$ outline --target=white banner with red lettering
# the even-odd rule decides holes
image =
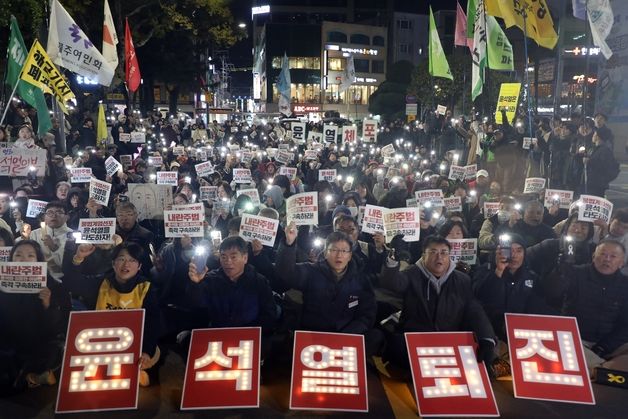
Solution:
[[[263,245],[271,247],[273,246],[276,238],[279,224],[279,221],[273,219],[245,213],[242,216],[239,233],[240,237],[247,241],[251,241],[255,239],[259,240]]]
[[[79,219],[78,231],[81,237],[76,239],[76,243],[106,244],[110,244],[114,243],[113,236],[116,230],[116,218],[83,218]]]
[[[0,266],[0,291],[7,293],[30,294],[38,294],[47,284],[47,262],[3,262]]]
[[[318,192],[306,192],[290,196],[286,201],[286,207],[287,213],[286,220],[286,224],[293,222],[297,225],[318,225]]]
[[[182,237],[186,235],[190,237],[204,237],[204,215],[195,208],[181,210],[177,209],[169,210],[164,211],[164,219],[165,237]]]
[[[578,208],[578,220],[583,221],[588,221],[592,222],[598,219],[600,219],[609,224],[613,208],[613,203],[603,198],[590,195],[581,195],[580,200],[582,204]]]
[[[252,183],[252,177],[250,169],[233,169],[233,182],[238,183]]]
[[[178,186],[178,172],[174,171],[157,171],[156,177],[157,185]]]
[[[436,332],[420,333],[405,333],[405,336],[419,414],[423,417],[434,416],[500,416],[485,364],[478,364],[476,357],[476,344],[472,332]]]
[[[98,180],[99,179],[92,178],[90,182],[89,191],[89,197],[94,199],[95,202],[104,206],[108,205],[109,198],[112,187],[112,184]]]
[[[363,217],[362,218],[362,232],[371,234],[380,233],[384,234],[384,213],[387,208],[367,204],[365,208]]]
[[[301,410],[326,410],[364,412],[368,412],[368,391],[367,387],[364,336],[347,334],[301,331],[295,331],[290,399],[290,409]]]
[[[319,181],[323,181],[334,182],[336,179],[337,174],[336,169],[323,169],[325,170],[320,170],[318,171],[319,175],[318,179]]]
[[[415,242],[420,240],[420,208],[403,208],[389,209],[385,208],[383,212],[383,220],[384,234],[386,239],[386,243],[390,243],[393,238],[397,235],[403,235],[403,240],[406,242]]]
[[[185,374],[181,404],[181,410],[229,408],[252,408],[259,407],[261,340],[261,327],[249,327],[247,328],[231,328],[197,329],[192,331]]]
[[[142,348],[144,317],[144,309],[134,310],[72,311],[70,315],[56,405],[56,413],[62,413],[132,409],[138,408],[139,364]]]
[[[92,173],[92,167],[73,167],[70,169],[71,175],[71,183],[87,183],[91,181]]]

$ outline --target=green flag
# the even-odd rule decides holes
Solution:
[[[488,68],[495,70],[514,71],[514,63],[512,46],[496,19],[492,16],[486,16],[486,23],[488,34],[487,52],[488,58]]]
[[[12,90],[19,81],[16,92],[24,101],[37,110],[38,120],[38,134],[42,135],[50,130],[52,127],[50,116],[43,92],[38,88],[29,83],[19,79],[22,68],[29,52],[25,45],[15,17],[11,15],[11,33],[9,41],[7,56],[7,75],[5,83],[9,85]]]
[[[487,51],[486,26],[485,14],[483,12],[484,4],[483,0],[477,0],[474,27],[474,39],[472,55],[472,81],[471,85],[472,91],[472,100],[474,100],[482,93],[485,74],[485,70],[487,63],[487,59],[486,55]]]
[[[475,0],[468,0],[466,13],[467,15],[467,39],[474,39],[474,26],[476,11],[476,7]]]
[[[429,73],[433,76],[447,78],[453,81],[453,78],[444,52],[442,48],[430,5],[429,39]]]

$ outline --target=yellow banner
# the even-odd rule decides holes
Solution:
[[[556,45],[558,40],[558,36],[555,30],[549,8],[546,0],[485,0],[486,13],[493,16],[502,18],[508,28],[516,26],[523,30],[525,25],[527,37],[532,38],[539,45],[552,50]]]
[[[56,99],[62,106],[69,100],[75,97],[66,81],[57,69],[38,40],[35,40],[23,67],[21,79],[40,88],[46,93],[52,93]]]
[[[521,85],[521,83],[502,83],[500,89],[499,97],[498,98],[495,117],[495,121],[499,124],[503,124],[501,110],[506,108],[506,115],[511,124],[515,117]]]

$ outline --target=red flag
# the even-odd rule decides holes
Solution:
[[[459,2],[457,2],[456,24],[455,29],[455,37],[454,42],[455,46],[468,46],[471,51],[473,50],[473,38],[467,38],[467,18]]]
[[[128,23],[128,19],[126,19],[125,32],[125,58],[126,78],[127,86],[130,92],[135,92],[138,88],[140,83],[141,77],[139,66],[134,47],[131,35],[131,31]]]

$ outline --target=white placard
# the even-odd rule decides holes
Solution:
[[[128,194],[129,200],[136,207],[138,214],[138,220],[141,221],[145,219],[163,219],[163,212],[173,201],[173,191],[171,187],[149,183],[144,183],[140,184],[134,183],[128,183]]]
[[[375,143],[377,142],[378,124],[377,120],[373,119],[364,119],[363,123],[362,132],[362,137],[364,142]]]
[[[307,192],[290,196],[286,201],[286,208],[287,212],[286,223],[294,222],[297,225],[318,225],[318,192]]]
[[[8,262],[10,257],[11,249],[12,251],[12,246],[1,246],[0,249],[0,262]]]
[[[279,149],[277,148],[266,148],[266,152],[268,157],[270,158],[274,158],[277,154]]]
[[[204,216],[199,211],[193,210],[166,210],[164,213],[164,219],[165,237],[182,237],[186,235],[190,237],[204,237]]]
[[[257,207],[261,206],[260,205],[260,198],[258,190],[255,188],[251,188],[249,189],[245,189],[237,190],[236,193],[236,197],[238,197],[241,195],[246,195],[250,197],[253,205]]]
[[[236,183],[252,183],[252,177],[250,169],[243,169],[239,168],[237,169],[233,169],[233,181]]]
[[[83,218],[79,219],[78,231],[81,233],[81,237],[76,239],[76,243],[106,244],[110,244],[114,243],[113,235],[115,234],[116,228],[116,217],[112,218]]]
[[[309,149],[304,151],[304,159],[307,160],[317,160],[318,156],[318,152],[315,150],[309,150]]]
[[[414,198],[408,198],[410,199],[406,199],[406,207],[409,208],[418,207],[418,204],[416,199]]]
[[[209,202],[210,201],[216,199],[217,195],[217,191],[218,187],[216,186],[202,186],[198,189],[200,189],[200,200]]]
[[[26,217],[31,218],[36,218],[39,214],[43,213],[48,202],[39,200],[31,199],[29,199],[28,202],[26,214]]]
[[[91,181],[92,175],[92,167],[73,167],[70,169],[71,175],[71,183],[87,183]]]
[[[334,182],[336,179],[336,169],[326,169],[324,170],[318,170],[319,174],[318,179],[319,181],[323,181]]]
[[[47,262],[5,262],[0,265],[0,291],[7,293],[28,294],[38,294],[47,284]],[[14,320],[19,321],[19,319]]]
[[[444,208],[449,212],[461,212],[462,210],[462,202],[461,197],[457,196],[453,196],[455,197],[443,198]]]
[[[430,189],[428,190],[421,190],[415,192],[415,197],[417,200],[417,202],[421,207],[425,205],[426,202],[430,202],[432,208],[439,207],[444,207],[444,201],[443,194],[442,190],[438,189]]]
[[[281,164],[287,164],[293,160],[294,158],[294,153],[289,152],[284,150],[279,150],[275,158],[276,161]]]
[[[483,210],[484,216],[487,219],[491,217],[496,214],[499,210],[500,206],[500,202],[484,202]]]
[[[211,162],[212,161],[206,161],[195,165],[195,169],[197,174],[197,176],[201,177],[208,176],[214,173],[214,168]]]
[[[152,167],[162,167],[163,163],[163,157],[159,156],[152,156],[148,158],[148,165]]]
[[[415,242],[420,240],[420,208],[403,208],[387,209],[385,208],[383,212],[383,219],[384,235],[388,244],[395,236],[400,234],[404,235],[403,240],[407,242]]]
[[[146,136],[144,132],[141,132],[135,131],[130,133],[130,142],[133,143],[144,144],[146,141]]]
[[[302,122],[292,122],[291,124],[292,138],[297,144],[304,144],[306,141],[306,135],[305,137],[306,129],[306,123]]]
[[[443,105],[437,105],[437,114],[445,116],[447,109],[447,107]]]
[[[355,144],[357,141],[357,128],[354,126],[343,126],[342,129],[341,142],[344,144],[348,143],[352,144],[351,143]]]
[[[131,134],[129,133],[120,133],[119,136],[119,141],[125,143],[127,143],[131,141]]]
[[[287,167],[282,165],[279,169],[279,173],[280,175],[284,175],[288,177],[288,179],[293,180],[296,178],[297,172],[297,168]]]
[[[476,179],[477,171],[477,164],[474,164],[465,166],[465,180],[474,180]]]
[[[173,147],[173,155],[178,156],[184,155],[185,153],[185,147],[183,146],[177,146]]]
[[[381,155],[384,157],[388,157],[395,153],[395,149],[393,144],[391,143],[381,148]]]
[[[578,220],[583,221],[588,221],[592,222],[598,219],[600,219],[608,223],[610,222],[610,218],[613,210],[613,203],[603,198],[590,195],[580,195],[581,204],[578,209]]]
[[[452,180],[457,180],[464,181],[465,179],[466,174],[466,170],[464,166],[451,165],[448,178]]]
[[[118,171],[122,170],[122,164],[117,161],[112,155],[105,160],[105,165],[107,176],[113,177],[111,176],[115,175]]]
[[[159,171],[156,173],[157,177],[156,179],[158,185],[162,185],[175,186],[175,188],[178,184],[178,172],[174,171]]]
[[[337,140],[338,130],[338,126],[334,125],[324,124],[323,129],[323,138],[325,142],[330,142],[335,144]]]
[[[384,219],[383,219],[386,208],[377,206],[370,205],[366,205],[364,212],[364,215],[362,219],[362,232],[371,234],[378,233],[384,233]]]
[[[446,240],[451,244],[450,257],[451,261],[454,263],[461,261],[470,265],[476,264],[477,258],[477,239],[473,238],[474,239],[450,239]]]
[[[545,178],[526,178],[525,181],[523,194],[533,193],[539,193],[545,188],[546,180]]]
[[[318,143],[322,142],[323,134],[318,132],[313,131],[309,131],[307,135],[307,142],[310,143]]]
[[[523,137],[522,148],[528,150],[531,148],[532,142],[532,137]]]
[[[558,202],[561,209],[568,209],[573,201],[574,191],[563,190],[553,189],[546,189],[545,192],[544,202],[544,206],[549,209],[553,206],[554,202]]]
[[[278,220],[268,218],[244,213],[242,217],[239,234],[240,237],[247,241],[251,241],[255,239],[259,240],[263,245],[271,247],[273,246],[276,238],[279,224]]]
[[[106,206],[108,205],[109,198],[112,187],[111,183],[101,181],[93,178],[90,182],[89,193],[89,197],[94,199],[96,203]]]

